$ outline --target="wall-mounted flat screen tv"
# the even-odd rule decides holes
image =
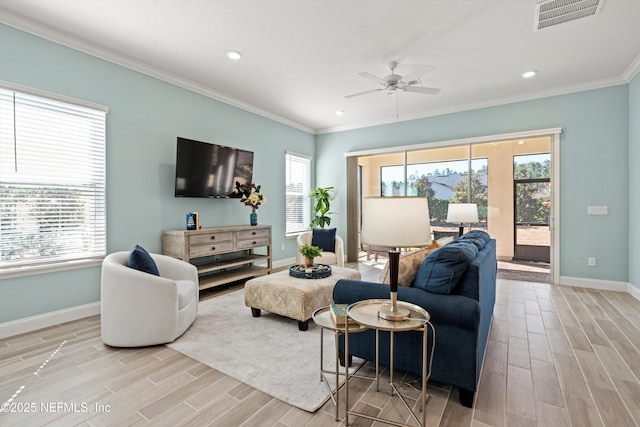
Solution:
[[[222,198],[239,197],[238,193],[234,193],[236,180],[242,184],[252,182],[253,162],[253,152],[215,144],[178,137],[177,143],[175,191],[175,197]]]

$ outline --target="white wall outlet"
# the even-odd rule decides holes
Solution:
[[[608,213],[608,206],[588,206],[588,207],[587,211],[588,215],[607,215]]]
[[[286,250],[285,249],[285,245],[286,244],[282,243],[281,248],[282,251]]]
[[[596,267],[596,258],[594,257],[588,257],[588,266]]]

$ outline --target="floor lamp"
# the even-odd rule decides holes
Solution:
[[[448,206],[447,222],[452,223],[459,223],[459,238],[464,232],[464,223],[475,223],[479,222],[478,215],[477,203],[450,203]]]
[[[428,202],[426,197],[364,197],[362,205],[362,215],[361,244],[397,249],[401,248],[422,247],[428,246],[432,243]],[[407,318],[410,310],[397,306],[397,279],[398,275],[399,251],[392,249],[389,253],[389,264],[391,276],[390,293],[390,303],[382,306],[378,313],[379,318],[394,321],[401,321]]]

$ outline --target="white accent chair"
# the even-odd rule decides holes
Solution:
[[[150,254],[159,269],[160,277],[127,267],[128,251],[111,253],[103,260],[101,283],[101,333],[103,342],[108,345],[118,347],[133,347],[146,346],[172,342],[186,331],[196,318],[199,295],[199,286],[197,268],[193,265],[172,257],[156,254]]]
[[[335,265],[339,267],[344,267],[344,246],[342,238],[336,234],[335,241],[335,252],[322,251],[323,255],[319,257],[314,258],[314,263],[329,265]],[[300,234],[297,237],[297,243],[298,249],[296,259],[297,264],[304,264],[304,257],[298,250],[305,244],[311,245],[312,241],[312,232],[308,231]]]

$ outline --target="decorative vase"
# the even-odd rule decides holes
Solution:
[[[253,209],[250,215],[250,225],[253,226],[257,226],[258,222],[257,211],[254,209]]]

